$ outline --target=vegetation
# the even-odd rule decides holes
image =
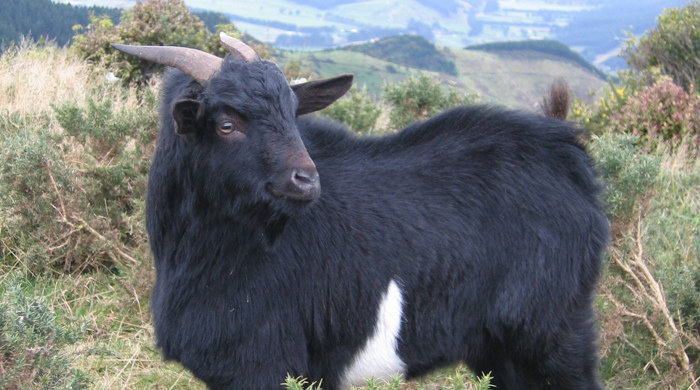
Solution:
[[[164,44],[197,48],[222,56],[226,53],[219,43],[218,32],[224,31],[234,36],[240,35],[232,24],[218,25],[216,34],[212,34],[197,16],[189,12],[183,0],[153,0],[144,2],[138,2],[131,8],[124,11],[117,26],[109,18],[103,17],[91,16],[89,24],[85,27],[85,31],[75,36],[72,49],[77,55],[94,63],[116,64],[114,73],[126,83],[135,82],[147,82],[154,72],[162,71],[163,67],[131,56],[127,56],[111,48],[110,44],[114,42],[143,45],[160,45]]]
[[[659,68],[663,74],[668,75],[677,84],[688,90],[697,89],[700,84],[700,28],[700,1],[694,0],[684,7],[674,8],[668,8],[659,16],[657,26],[649,31],[639,39],[631,37],[627,40],[623,55],[628,65],[638,72],[643,72],[651,68]]]
[[[372,134],[375,129],[377,120],[381,112],[381,108],[372,102],[367,92],[366,87],[358,88],[354,84],[346,96],[324,110],[322,114],[344,123],[351,129],[360,134]]]
[[[143,205],[146,177],[155,137],[155,84],[140,93],[106,81],[102,71],[54,46],[42,47],[31,45],[9,49],[0,59],[0,181],[0,356],[0,376],[3,388],[93,388],[139,380],[117,375],[129,359],[138,359],[130,364],[131,372],[146,361],[157,359],[157,354],[149,345],[147,300],[152,273],[143,223]]]
[[[79,39],[72,50],[21,41],[0,56],[0,388],[204,388],[180,365],[162,361],[154,345],[148,305],[153,272],[144,226],[145,185],[157,129],[156,109],[159,86],[159,74],[140,84],[109,83],[103,75],[122,66],[107,59],[79,57]],[[698,155],[698,91],[675,78],[669,69],[654,64],[624,73],[600,93],[593,104],[575,100],[568,115],[586,130],[583,140],[605,181],[605,200],[613,228],[612,242],[602,275],[596,303],[601,324],[601,368],[606,388],[693,388],[700,377],[700,162]],[[345,99],[323,112],[364,134],[392,131],[413,120],[423,119],[450,105],[476,101],[476,96],[444,89],[432,74],[414,75],[402,82],[391,79],[381,96],[370,99],[369,89],[354,88]],[[489,389],[489,375],[478,377],[459,365],[411,382],[367,383],[365,389]],[[143,15],[121,16],[125,26],[95,25],[79,32],[87,40],[119,32],[140,42],[136,27]],[[142,29],[152,36],[191,39],[200,22],[170,9],[156,14],[183,17],[192,27],[191,31]],[[317,389],[324,384],[311,384],[303,378],[286,378],[284,389]],[[290,78],[311,77],[303,61],[288,67]],[[699,61],[696,53],[685,62]],[[135,12],[146,12],[149,8],[135,8]]]
[[[384,99],[391,107],[388,129],[398,130],[415,121],[431,117],[451,107],[475,103],[478,98],[478,94],[461,95],[452,88],[445,92],[440,84],[432,81],[428,75],[423,74],[417,77],[410,77],[402,83],[393,85],[387,84],[384,90]]]
[[[606,200],[613,227],[612,243],[597,302],[602,326],[602,370],[608,386],[614,388],[629,386],[637,388],[694,388],[700,375],[700,255],[700,165],[698,157],[698,90],[685,90],[675,82],[668,70],[650,63],[648,68],[620,73],[619,84],[610,83],[592,107],[575,101],[570,116],[580,122],[590,133],[588,146],[606,181]],[[639,40],[643,43],[656,33],[658,26]],[[698,53],[686,58],[689,62],[698,61]],[[686,26],[677,23],[676,29],[685,30]],[[700,20],[695,20],[695,28],[699,27]],[[660,25],[666,22],[659,18]]]
[[[651,85],[645,86],[632,96],[615,112],[610,117],[612,129],[622,133],[629,132],[640,137],[640,142],[652,148],[657,148],[659,143],[666,143],[672,146],[676,145],[685,140],[689,146],[698,151],[700,147],[700,95],[685,92],[681,86],[674,84],[670,77],[664,76]]]

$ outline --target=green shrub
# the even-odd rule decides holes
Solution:
[[[339,121],[345,124],[357,133],[364,134],[370,134],[374,132],[376,123],[378,118],[381,113],[381,108],[372,102],[367,92],[366,87],[360,89],[353,85],[346,97],[336,102],[324,110],[322,114]]]
[[[313,75],[312,71],[299,59],[293,58],[287,61],[282,70],[284,74],[288,81],[292,82],[297,81],[302,82],[311,79]]]
[[[636,203],[648,190],[659,172],[660,157],[640,152],[636,145],[637,137],[630,135],[621,135],[608,133],[598,136],[593,136],[589,144],[589,150],[605,183],[605,202],[608,208],[608,213],[611,218],[626,221],[630,219]]]
[[[700,189],[700,165],[682,152],[664,155],[657,175],[651,182],[646,196],[637,196],[633,214],[619,225],[611,247],[598,301],[603,327],[604,357],[602,361],[602,372],[611,388],[630,386],[637,388],[690,388],[698,373],[697,363],[700,356],[700,265],[697,255],[700,251]],[[637,156],[643,158],[647,154],[638,148]],[[629,196],[634,199],[636,191],[632,190]]]
[[[623,133],[629,133],[639,136],[644,145],[656,148],[662,143],[671,141],[671,145],[679,143],[685,140],[697,150],[700,146],[700,97],[696,94],[689,94],[676,84],[668,77],[663,77],[651,86],[642,87],[639,92],[629,97],[625,103],[611,118],[611,129]]]
[[[0,208],[3,212],[3,246],[14,248],[20,252],[13,259],[20,259],[26,267],[36,272],[42,272],[47,268],[80,271],[104,268],[114,271],[126,263],[136,263],[139,256],[147,240],[142,226],[146,179],[157,127],[155,94],[146,88],[140,109],[114,109],[112,100],[115,96],[103,96],[100,100],[88,99],[84,106],[69,102],[53,108],[62,131],[52,131],[32,127],[9,133],[0,142]]]
[[[3,229],[8,237],[7,242],[12,242],[14,247],[21,248],[26,251],[25,261],[32,264],[32,269],[40,270],[48,263],[43,250],[38,248],[47,236],[59,234],[55,221],[56,213],[54,206],[60,203],[56,189],[66,192],[73,190],[71,177],[75,174],[64,163],[55,147],[55,141],[47,134],[42,134],[32,129],[23,129],[13,134],[9,134],[0,144],[0,208],[4,213]],[[40,230],[45,234],[37,234]]]
[[[452,88],[444,89],[439,82],[433,80],[425,73],[418,76],[411,76],[403,82],[396,84],[386,84],[383,93],[383,99],[391,108],[389,122],[389,129],[394,130],[400,129],[413,122],[431,117],[446,109],[459,105],[472,104],[478,100],[478,93],[461,95]]]
[[[611,121],[611,117],[615,115],[626,102],[629,96],[634,90],[634,83],[628,82],[629,78],[621,78],[621,82],[617,85],[610,79],[608,87],[602,88],[598,94],[599,97],[593,106],[586,104],[579,99],[574,99],[571,106],[569,118],[573,121],[577,122],[587,130],[591,134],[601,134],[607,132]]]
[[[78,320],[58,317],[42,297],[34,297],[26,291],[28,289],[21,273],[15,272],[5,275],[0,292],[0,388],[7,389],[19,388],[30,389],[72,389],[87,388],[87,375],[79,370],[71,367],[71,355],[61,350],[78,341],[85,332],[86,323]]]

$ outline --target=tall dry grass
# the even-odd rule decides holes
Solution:
[[[113,102],[114,109],[137,109],[140,105],[137,91],[133,88],[123,88],[120,82],[110,82],[107,77],[110,68],[102,64],[91,64],[71,54],[69,50],[58,47],[50,42],[44,45],[40,45],[30,40],[22,39],[17,46],[10,47],[0,58],[0,114],[6,115],[13,114],[19,116],[31,121],[40,120],[45,117],[53,118],[52,107],[69,102],[78,102],[83,105],[90,97],[109,97]],[[157,91],[159,80],[155,79],[151,87]]]
[[[30,116],[38,112],[50,109],[51,105],[73,100],[84,101],[93,90],[94,68],[85,62],[71,55],[65,50],[50,45],[41,46],[26,40],[22,40],[19,45],[11,48],[0,57],[0,107],[8,111]]]

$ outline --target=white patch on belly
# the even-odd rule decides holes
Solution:
[[[403,300],[401,291],[395,281],[391,280],[380,304],[374,333],[367,341],[364,347],[359,351],[346,371],[341,382],[341,388],[348,388],[352,385],[357,386],[363,386],[368,378],[373,377],[377,379],[389,380],[393,376],[397,374],[403,375],[406,366],[397,353],[397,345],[402,319],[402,312]]]

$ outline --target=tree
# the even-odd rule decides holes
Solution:
[[[93,62],[116,66],[117,75],[125,82],[146,81],[153,73],[161,70],[162,66],[131,56],[124,55],[111,48],[110,43],[115,42],[127,44],[148,45],[171,45],[197,48],[221,56],[225,55],[225,51],[219,43],[218,31],[224,31],[233,36],[241,36],[232,24],[217,24],[217,34],[212,34],[197,16],[189,12],[183,0],[147,0],[138,2],[131,8],[123,12],[118,25],[114,25],[108,17],[91,17],[91,21],[83,33],[75,36],[72,48],[78,55]],[[79,25],[78,30],[83,28]]]
[[[666,9],[659,17],[655,28],[649,30],[639,39],[629,38],[623,51],[622,55],[630,67],[639,72],[644,72],[651,68],[659,68],[661,72],[671,77],[675,83],[682,86],[687,90],[697,87],[700,80],[700,0],[695,0],[683,7]]]

